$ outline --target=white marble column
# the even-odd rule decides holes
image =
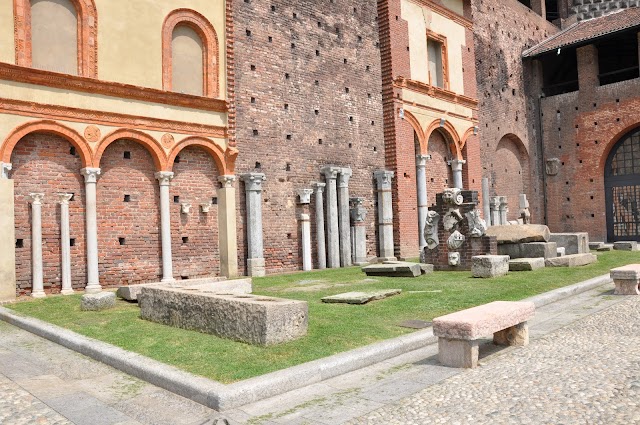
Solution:
[[[333,166],[326,166],[320,171],[325,175],[326,183],[326,193],[327,213],[326,217],[327,235],[327,262],[329,268],[340,268],[340,251],[339,234],[338,213],[337,190],[337,178],[341,168]]]
[[[452,167],[453,181],[453,187],[456,188],[463,189],[463,176],[462,174],[463,166],[467,161],[455,159],[450,161],[451,169]]]
[[[353,238],[353,261],[355,265],[361,266],[367,264],[366,254],[367,256],[366,241],[366,225],[365,223],[367,212],[363,205],[364,199],[363,197],[350,198],[351,214],[351,219],[353,226],[352,230]]]
[[[265,175],[261,173],[248,173],[240,176],[244,182],[245,186],[247,217],[246,223],[247,229],[247,237],[248,253],[247,266],[249,276],[263,276],[266,274],[265,267],[265,261],[263,251],[262,209],[262,184],[266,179]]]
[[[501,225],[500,216],[500,197],[491,197],[490,210],[491,208],[491,219],[492,225],[496,226]]]
[[[500,215],[500,224],[503,225],[507,225],[508,223],[508,201],[506,196],[500,196],[500,205],[499,209]]]
[[[61,290],[61,294],[66,295],[74,294],[71,281],[71,266],[70,243],[69,203],[74,194],[59,193],[60,211],[61,258],[61,282],[62,286]]]
[[[31,296],[34,298],[42,298],[46,296],[44,291],[43,272],[42,236],[42,201],[44,197],[44,193],[31,193],[28,198],[31,203],[32,213],[32,235],[31,239],[32,249],[32,292]]]
[[[172,262],[171,230],[170,207],[170,183],[174,176],[173,172],[162,171],[155,173],[155,177],[159,181],[160,191],[160,205],[161,229],[162,270],[163,274],[162,282],[174,282]]]
[[[233,175],[224,175],[217,177],[222,186],[217,190],[218,206],[219,245],[220,257],[220,274],[229,278],[233,278],[238,276],[236,210],[236,193],[234,183],[237,178]]]
[[[416,170],[417,192],[419,234],[419,239],[420,253],[423,249],[427,244],[424,235],[424,227],[426,222],[428,210],[428,197],[426,175],[426,163],[431,159],[431,155],[416,155]]]
[[[306,213],[301,213],[300,217],[301,227],[301,241],[303,265],[303,270],[308,271],[313,269],[311,250],[311,237],[310,216]],[[309,205],[311,196],[314,192],[313,189],[302,189],[298,191],[299,201],[299,205]]]
[[[96,189],[98,176],[102,173],[99,168],[82,168],[81,173],[85,179],[85,201],[86,235],[87,257],[87,284],[85,288],[85,293],[97,293],[102,291],[99,281],[98,256],[97,216],[97,204]]]
[[[12,169],[12,165],[13,164],[9,163],[0,162],[0,179],[9,179],[9,173]]]
[[[325,269],[327,264],[326,259],[325,234],[324,209],[324,203],[323,194],[327,183],[317,183],[313,184],[315,195],[315,207],[316,229],[317,247],[318,265],[318,269]]]
[[[352,256],[350,230],[349,188],[349,182],[352,175],[352,170],[349,168],[342,168],[338,176],[338,198],[339,220],[340,250],[340,262],[343,267],[347,267],[352,265]]]
[[[492,222],[490,208],[490,197],[489,182],[488,178],[482,178],[482,199],[483,211],[484,219],[488,227],[492,225]]]
[[[392,182],[394,175],[394,171],[378,170],[373,173],[377,181],[378,203],[379,244],[380,246],[379,261],[389,260],[395,260],[394,252],[393,229]]]

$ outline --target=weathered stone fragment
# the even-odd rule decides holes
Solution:
[[[615,285],[614,295],[640,295],[640,290],[639,286],[640,282],[640,264],[631,264],[629,265],[612,269],[610,272],[611,277],[614,281]]]
[[[474,256],[472,259],[472,265],[471,272],[474,277],[483,278],[492,278],[506,275],[509,270],[509,256],[505,255],[484,255],[480,256]]]
[[[588,233],[584,232],[579,232],[577,233],[551,233],[549,241],[557,243],[558,248],[565,248],[565,255],[588,253],[590,248]]]
[[[330,303],[363,304],[365,304],[371,301],[379,300],[402,293],[401,289],[389,289],[373,292],[352,292],[323,297],[321,302]]]
[[[217,292],[218,293],[245,294],[252,292],[252,279],[248,278],[228,280],[224,277],[210,277],[208,278],[184,280],[171,283],[161,282],[123,286],[118,288],[116,295],[128,301],[137,301],[138,296],[144,287],[173,287],[177,288],[190,287]]]
[[[102,292],[83,295],[81,299],[81,311],[99,311],[109,309],[115,307],[116,299],[115,293],[106,291]]]
[[[531,242],[527,243],[507,243],[498,245],[498,253],[501,255],[508,255],[511,259],[518,258],[552,258],[557,257],[557,246],[555,242]]]
[[[374,264],[363,267],[361,271],[365,272],[368,276],[378,276],[401,277],[417,277],[421,275],[422,271],[420,266],[418,263],[396,262],[389,261],[382,264]]]
[[[614,242],[613,247],[614,250],[632,251],[636,251],[638,250],[637,243],[636,241],[617,241],[619,242]]]
[[[517,259],[513,259],[509,261],[509,271],[531,271],[546,267],[545,266],[545,258],[519,258]]]
[[[542,242],[548,242],[550,237],[550,232],[548,227],[544,225],[509,225],[493,226],[486,230],[486,236],[495,236],[497,240],[498,244],[511,243]]]
[[[602,242],[589,242],[589,249],[592,250],[596,250],[604,246],[604,243]]]
[[[598,248],[597,249],[598,252],[606,252],[613,251],[613,244],[604,244]]]
[[[577,254],[567,255],[563,257],[549,258],[545,260],[546,267],[573,267],[582,266],[594,263],[597,261],[597,257],[593,254],[588,253],[586,254]]]
[[[429,274],[434,272],[434,265],[432,264],[419,263],[419,264],[422,274]]]
[[[566,251],[564,247],[558,247],[557,250],[557,257],[562,257],[566,255]]]

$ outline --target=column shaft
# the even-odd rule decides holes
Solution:
[[[327,212],[326,222],[327,228],[327,262],[329,268],[336,268],[340,267],[340,251],[339,236],[338,213],[337,188],[337,175],[341,168],[335,167],[326,167],[321,170],[325,175],[327,190],[326,194]]]
[[[374,172],[378,187],[378,207],[379,239],[380,251],[379,260],[395,260],[394,252],[393,229],[392,189],[391,186],[391,181],[394,175],[393,171],[379,170]]]
[[[310,218],[308,214],[301,214],[300,218],[301,222],[302,249],[303,263],[303,270],[307,271],[312,270],[311,241],[311,237]]]
[[[96,193],[97,179],[101,172],[100,168],[84,168],[81,171],[85,179],[85,200],[86,236],[87,258],[87,284],[85,288],[85,293],[96,293],[102,290],[99,281],[98,256],[97,216],[97,200]]]
[[[262,182],[266,180],[265,175],[260,173],[249,173],[241,176],[245,184],[247,216],[248,256],[247,262],[249,276],[265,276],[265,261],[263,255],[262,205]]]
[[[161,227],[162,267],[163,277],[161,282],[172,282],[175,280],[173,276],[172,257],[171,234],[170,203],[170,182],[174,175],[172,172],[157,172],[155,175],[159,182],[160,188],[160,205]]]
[[[35,298],[42,298],[46,296],[44,291],[43,272],[42,241],[42,223],[41,219],[42,215],[41,208],[44,195],[43,193],[30,193],[32,212],[32,291],[31,296]]]
[[[426,222],[428,209],[428,198],[426,176],[426,163],[431,157],[427,155],[416,155],[416,171],[417,191],[419,240],[420,252],[426,246],[426,242],[424,234],[424,227]]]
[[[325,269],[327,264],[326,254],[325,239],[324,203],[323,194],[326,183],[315,183],[314,187],[315,189],[315,207],[316,229],[317,246],[318,266],[319,269]]]
[[[355,197],[350,199],[351,213],[351,220],[353,224],[351,229],[352,233],[353,259],[354,264],[359,265],[363,265],[367,263],[366,256],[367,252],[366,247],[366,225],[365,223],[367,212],[363,205],[364,198]]]
[[[453,178],[453,183],[455,188],[463,189],[463,177],[462,173],[463,165],[467,162],[464,160],[453,159],[451,163]]]
[[[238,277],[237,246],[236,209],[236,201],[235,188],[233,184],[235,180],[235,176],[229,175],[219,177],[222,187],[217,190],[218,208],[219,241],[220,259],[220,274],[229,278]]]
[[[61,279],[62,283],[61,292],[64,296],[75,293],[72,288],[71,277],[70,236],[69,209],[69,202],[73,195],[71,194],[59,194],[61,213],[60,217],[61,241]]]
[[[350,228],[349,195],[349,190],[348,186],[352,171],[350,168],[342,168],[338,177],[338,198],[339,220],[339,224],[340,262],[342,267],[347,267],[352,265],[352,260]]]
[[[485,221],[488,227],[492,225],[490,209],[490,197],[489,182],[488,178],[482,178],[482,197],[483,213]]]

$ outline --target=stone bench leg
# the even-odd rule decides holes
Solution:
[[[474,340],[464,340],[439,337],[438,342],[439,351],[438,356],[440,363],[446,366],[458,368],[476,368],[478,361],[478,357],[479,351],[478,346],[478,342]]]
[[[640,295],[639,284],[638,280],[634,279],[614,279],[615,287],[614,295]]]
[[[524,346],[528,345],[529,341],[528,325],[526,321],[516,325],[494,333],[493,340],[494,344],[498,345],[513,346]]]

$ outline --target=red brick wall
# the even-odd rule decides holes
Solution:
[[[515,220],[519,218],[519,195],[523,193],[529,193],[529,159],[525,149],[521,141],[514,135],[506,135],[499,142],[494,155],[489,164],[489,171],[491,186],[491,190],[500,196],[507,196],[509,210],[508,217],[509,220]]]
[[[84,200],[84,181],[80,173],[82,166],[79,156],[71,154],[71,144],[57,136],[45,134],[30,134],[22,139],[16,146],[12,155],[13,170],[11,176],[15,185],[15,238],[23,240],[23,248],[16,248],[17,295],[30,293],[32,285],[31,260],[31,209],[29,205],[28,194],[36,192],[45,194],[42,207],[43,267],[45,291],[55,293],[59,292],[61,283],[60,226],[60,209],[57,193],[74,193],[74,200],[69,203],[70,217],[70,237],[75,240],[75,245],[71,247],[71,279],[74,288],[82,288],[86,283],[86,262]]]
[[[159,281],[162,276],[159,221],[159,184],[154,175],[156,170],[151,156],[143,146],[128,140],[118,140],[106,148],[101,160],[102,175],[98,179],[97,192],[98,242],[100,282],[103,286],[112,286]],[[130,152],[131,159],[124,159],[124,151]],[[130,202],[124,202],[124,195],[130,195]],[[125,245],[120,245],[119,238],[125,238]]]
[[[428,204],[431,206],[436,204],[436,195],[443,192],[445,188],[453,187],[453,178],[451,168],[447,162],[451,157],[449,150],[448,143],[442,134],[437,130],[430,135],[428,149],[428,153],[433,158],[427,162],[426,172],[427,178]]]
[[[333,2],[326,0],[317,2],[253,0],[249,2],[234,0],[235,64],[237,108],[237,144],[240,152],[236,172],[263,172],[267,175],[263,195],[263,221],[265,256],[267,272],[301,269],[298,213],[296,190],[310,187],[313,181],[325,181],[319,171],[322,166],[332,164],[351,167],[354,173],[350,183],[351,195],[364,197],[367,210],[368,255],[376,255],[375,197],[373,171],[384,167],[384,152],[381,89],[381,71],[375,4],[352,1]],[[242,272],[246,256],[244,219],[246,215],[243,183],[238,183],[238,237],[240,266]]]
[[[206,214],[202,212],[200,204],[211,202],[216,196],[216,189],[219,185],[217,178],[219,174],[212,158],[206,151],[197,147],[188,147],[179,153],[179,162],[173,165],[174,178],[171,185],[170,195],[173,202],[174,196],[179,196],[179,202],[171,204],[172,241],[173,270],[175,279],[202,277],[218,275],[219,271],[218,206],[214,204]],[[181,214],[180,202],[192,204],[191,212],[187,214]],[[182,238],[188,238],[185,242]]]

